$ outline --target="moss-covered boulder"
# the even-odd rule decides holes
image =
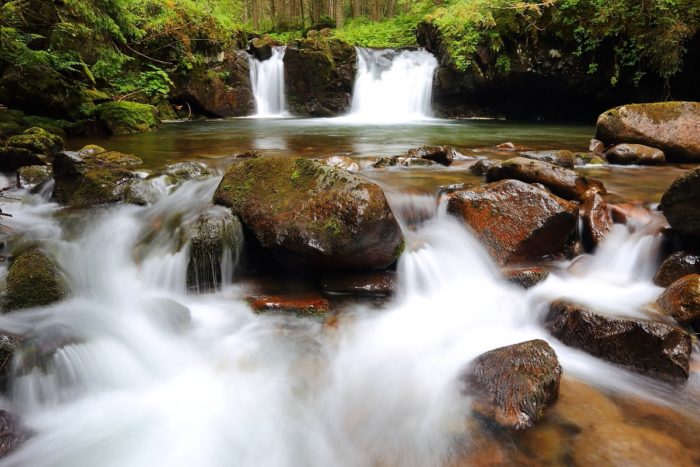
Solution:
[[[140,133],[150,131],[158,127],[160,122],[157,109],[151,105],[132,102],[125,102],[110,102],[98,105],[94,110],[94,114],[108,129],[112,134],[119,135]]]
[[[663,195],[660,205],[660,207],[672,228],[683,236],[697,240],[700,240],[700,167],[687,172],[674,181],[667,191]]]
[[[219,206],[214,206],[201,215],[193,229],[189,250],[189,258],[187,272],[187,285],[189,289],[199,292],[206,292],[217,289],[224,281],[231,281],[235,266],[239,260],[243,245],[243,228],[237,217],[227,208]]]
[[[224,177],[214,196],[214,202],[231,208],[262,246],[270,250],[284,263],[332,269],[383,269],[395,262],[404,247],[403,235],[380,187],[359,176],[312,159],[283,157],[250,159],[232,165]]]
[[[31,166],[45,165],[45,162],[36,154],[30,150],[24,148],[8,147],[0,147],[0,171],[5,172],[14,172],[22,167]]]
[[[42,165],[30,165],[32,166],[21,167],[17,172],[17,178],[19,187],[28,189],[38,185],[40,185],[52,179],[52,171],[48,166]]]
[[[13,136],[7,139],[6,146],[10,147],[26,149],[37,154],[52,155],[64,149],[64,143],[62,138],[49,132],[42,128],[34,127],[26,130],[20,135]]]
[[[137,167],[143,163],[141,159],[133,155],[125,154],[113,151],[105,151],[98,147],[90,146],[78,152],[64,151],[56,155],[53,166],[55,184],[53,195],[58,202],[73,207],[87,207],[107,203],[123,201],[131,184],[137,177],[130,169]]]
[[[187,161],[181,162],[169,166],[165,169],[165,173],[173,184],[178,184],[188,180],[199,179],[204,179],[213,176],[213,171],[208,168],[204,165],[198,162],[192,161]]]
[[[7,288],[4,306],[5,310],[12,310],[50,305],[63,299],[67,293],[66,285],[59,270],[48,256],[36,247],[18,255],[10,267],[7,276]]]
[[[653,147],[662,150],[670,161],[681,161],[700,162],[700,102],[662,102],[657,103],[624,105],[607,111],[599,116],[597,123],[596,138],[608,145],[623,143],[636,143]]]

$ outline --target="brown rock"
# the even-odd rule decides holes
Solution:
[[[660,207],[672,228],[680,234],[684,236],[696,239],[700,239],[700,167],[687,172],[673,182],[669,189],[666,191],[661,200]]]
[[[487,170],[497,162],[492,160],[486,159],[478,159],[474,164],[469,167],[470,172],[476,175],[482,175],[486,174]]]
[[[590,251],[594,250],[609,232],[614,224],[609,210],[605,201],[601,195],[595,191],[589,191],[584,196],[581,212],[583,225],[582,239],[587,250]]]
[[[605,150],[605,144],[602,142],[596,139],[591,139],[590,141],[588,150],[592,153],[602,154]]]
[[[613,164],[626,165],[664,165],[666,161],[663,151],[651,147],[638,144],[618,144],[609,149],[605,154],[608,161]]]
[[[308,295],[263,295],[259,296],[251,296],[246,299],[249,304],[256,313],[274,312],[287,313],[310,316],[322,315],[328,312],[330,307],[328,300],[320,296]]]
[[[654,283],[659,286],[663,287],[667,287],[677,280],[687,275],[694,274],[700,274],[700,255],[684,252],[677,252],[667,258],[660,266],[654,278]]]
[[[577,206],[534,186],[515,180],[505,180],[473,189],[457,192],[449,196],[447,212],[460,218],[469,225],[491,254],[500,264],[521,263],[566,253],[575,234],[578,215]]]
[[[550,151],[529,151],[520,153],[522,157],[534,160],[550,163],[561,167],[573,169],[574,167],[574,155],[571,151],[563,150],[554,150]]]
[[[503,276],[510,282],[521,286],[526,289],[533,287],[546,279],[549,275],[549,271],[540,267],[511,267],[502,269]]]
[[[672,283],[661,295],[657,300],[657,303],[663,312],[672,317],[680,324],[690,324],[700,319],[700,274],[691,274],[683,277]]]
[[[551,305],[549,314],[546,320],[546,326],[552,334],[565,344],[585,351],[595,356],[626,367],[632,370],[665,380],[677,381],[687,379],[689,374],[689,359],[691,351],[691,336],[681,329],[667,324],[649,321],[617,318],[597,314],[581,306],[557,300]]]
[[[543,340],[533,340],[485,352],[475,359],[464,378],[467,385],[466,392],[475,397],[474,407],[476,411],[493,418],[500,424],[506,427],[520,429],[532,426],[542,415],[545,408],[557,399],[561,370],[556,354],[552,348]]]
[[[339,168],[347,171],[352,173],[356,173],[360,171],[360,166],[357,161],[356,161],[350,157],[344,156],[335,155],[322,159],[322,162],[329,166]]]
[[[493,182],[505,179],[514,179],[529,183],[540,183],[550,189],[553,193],[566,199],[579,199],[589,188],[598,187],[602,193],[606,193],[600,182],[590,181],[573,170],[560,167],[546,162],[534,160],[522,157],[518,157],[490,167],[487,172],[487,182]]]
[[[18,418],[11,413],[5,410],[0,410],[0,458],[3,458],[18,448],[27,438],[27,434],[21,427]]]
[[[422,146],[422,147],[410,149],[406,155],[410,158],[415,158],[429,160],[445,166],[449,166],[455,158],[456,151],[451,146]]]
[[[695,162],[700,161],[700,102],[662,102],[658,103],[625,105],[607,111],[599,116],[597,123],[596,138],[607,144],[628,143],[635,143],[647,145],[662,150],[670,160]]]

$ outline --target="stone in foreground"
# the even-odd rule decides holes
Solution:
[[[658,299],[657,303],[663,312],[672,317],[680,324],[684,325],[693,323],[700,320],[700,274],[693,274],[685,276],[671,284],[661,295]]]
[[[659,286],[663,287],[667,287],[679,279],[687,275],[694,274],[700,274],[700,255],[682,251],[673,254],[664,261],[659,268],[654,278],[654,283]]]
[[[359,176],[312,159],[276,157],[245,160],[231,166],[216,191],[214,201],[219,204],[230,207],[261,245],[272,252],[282,263],[289,265],[302,265],[330,269],[383,269],[394,263],[402,252],[404,243],[400,228],[379,186]]]
[[[456,192],[448,197],[448,212],[462,219],[473,231],[498,263],[503,264],[526,263],[534,260],[566,254],[571,244],[576,230],[578,215],[578,206],[535,186],[516,180],[504,180],[473,189]]]
[[[700,239],[700,167],[687,172],[674,181],[670,187],[663,196],[660,204],[660,208],[673,229],[684,236],[696,239]]]
[[[509,267],[503,269],[501,272],[505,279],[509,282],[520,286],[525,289],[531,288],[546,280],[549,275],[549,271],[541,267]]]
[[[534,340],[492,350],[481,355],[474,360],[465,376],[467,394],[476,398],[473,406],[476,411],[494,419],[499,424],[509,428],[522,429],[532,426],[543,414],[544,409],[557,399],[562,370],[554,350],[544,340]]]
[[[604,154],[608,161],[613,164],[624,165],[664,165],[666,161],[663,151],[648,146],[637,144],[629,144],[628,143],[615,145]]]
[[[582,306],[561,301],[555,301],[551,306],[546,321],[546,326],[552,334],[565,344],[585,351],[590,354],[640,373],[668,381],[682,381],[689,377],[689,361],[691,350],[691,338],[689,334],[677,327],[668,324],[642,320],[616,318],[595,313]]]
[[[12,310],[50,305],[63,299],[67,293],[66,285],[59,271],[47,255],[38,249],[33,248],[18,255],[10,267],[7,276],[7,288],[5,300],[5,309]]]

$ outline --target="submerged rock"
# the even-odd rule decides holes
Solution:
[[[668,324],[642,320],[618,318],[597,314],[584,307],[562,301],[555,301],[551,306],[546,321],[546,326],[552,334],[565,344],[585,351],[595,356],[644,374],[661,379],[673,381],[686,380],[689,375],[689,361],[691,350],[691,338],[689,334],[677,327]]]
[[[67,294],[66,284],[57,268],[48,256],[35,247],[18,255],[10,266],[7,277],[7,287],[4,308],[8,310],[12,310],[50,305],[63,299]]]
[[[664,165],[666,161],[663,151],[651,147],[638,144],[618,144],[609,149],[605,154],[608,161],[613,164],[626,165]]]
[[[112,134],[119,135],[133,134],[151,131],[160,125],[160,121],[158,117],[158,111],[154,106],[132,102],[120,101],[122,102],[111,102],[100,104],[94,108],[94,115],[103,123]]]
[[[609,162],[605,158],[603,154],[597,153],[589,152],[587,153],[578,153],[574,154],[574,162],[576,166],[583,165],[605,165]]]
[[[660,102],[656,103],[624,105],[607,111],[599,116],[597,123],[596,138],[607,144],[632,143],[647,145],[662,150],[670,160],[695,162],[700,161],[700,102]]]
[[[322,159],[322,162],[329,166],[339,168],[347,171],[352,173],[356,173],[360,171],[360,166],[357,161],[356,161],[350,157],[345,156],[341,156],[335,155]]]
[[[330,306],[328,300],[322,297],[313,295],[264,295],[248,297],[247,301],[253,310],[257,313],[267,313],[271,312],[288,313],[304,316],[316,316],[323,315],[329,311]]]
[[[342,295],[367,296],[390,296],[394,294],[396,290],[398,281],[396,273],[389,271],[377,271],[365,273],[364,272],[354,273],[330,274],[324,276],[321,283],[323,293]]]
[[[204,179],[213,176],[213,172],[203,164],[192,161],[186,161],[171,165],[166,168],[165,173],[173,183],[177,184],[188,180],[197,179]]]
[[[509,267],[503,269],[501,271],[505,279],[526,289],[528,289],[544,281],[549,275],[549,271],[541,267]]]
[[[529,427],[542,417],[544,409],[557,399],[562,370],[554,350],[544,340],[533,340],[485,352],[475,359],[464,378],[467,394],[475,397],[474,407],[476,411],[493,418],[501,425],[510,428],[521,429]]]
[[[695,239],[700,239],[700,168],[696,168],[687,172],[674,181],[668,190],[666,191],[661,200],[660,207],[669,223],[673,229],[683,236]]]
[[[407,154],[409,159],[423,159],[432,161],[445,166],[449,166],[453,161],[457,153],[451,146],[423,146],[416,148],[410,149]]]
[[[17,416],[5,410],[0,410],[0,459],[6,456],[18,448],[27,438],[27,434],[22,427]]]
[[[13,172],[23,167],[44,165],[46,164],[42,158],[30,150],[22,148],[10,147],[0,147],[0,172]]]
[[[395,262],[403,250],[403,235],[380,187],[357,175],[326,165],[319,161],[292,157],[275,157],[246,160],[231,166],[216,191],[214,201],[219,204],[230,207],[261,245],[274,253],[283,263],[333,269],[383,269]]]
[[[59,202],[74,207],[87,207],[107,203],[118,202],[124,200],[127,189],[136,176],[129,168],[138,166],[142,164],[141,159],[135,156],[116,152],[107,151],[101,152],[93,147],[79,152],[64,151],[56,155],[53,166],[54,177],[56,182],[52,196]]]
[[[595,187],[604,193],[604,189],[600,183],[595,181],[590,181],[573,170],[567,169],[545,162],[537,161],[522,157],[518,157],[490,167],[487,172],[487,182],[493,182],[506,179],[514,179],[529,183],[540,183],[557,195],[570,200],[579,199],[588,189]]]
[[[214,290],[221,285],[223,281],[229,281],[233,277],[221,277],[225,273],[233,274],[235,266],[239,260],[243,245],[243,228],[237,217],[231,213],[230,209],[216,206],[211,208],[201,215],[194,228],[190,242],[189,257],[187,272],[187,285],[189,289],[200,292],[208,292]]]
[[[663,312],[672,317],[680,324],[684,325],[693,323],[700,320],[700,274],[692,274],[683,277],[672,283],[661,295],[658,299],[657,303]]]
[[[566,253],[574,238],[578,217],[578,210],[577,206],[544,190],[517,180],[505,180],[476,188],[454,193],[449,197],[447,211],[460,218],[469,225],[497,262],[501,264],[525,262]]]
[[[496,164],[497,162],[492,160],[486,159],[478,159],[474,164],[469,167],[470,172],[476,175],[485,175],[490,167]]]
[[[528,151],[520,153],[522,157],[539,161],[546,162],[561,167],[574,169],[574,155],[571,151],[563,150],[554,150],[552,151]]]
[[[47,131],[41,128],[35,127],[26,130],[20,135],[13,136],[7,139],[6,146],[8,147],[25,149],[35,154],[49,155],[53,155],[62,150],[64,146],[64,142],[62,138]]]
[[[584,195],[582,207],[581,208],[582,228],[582,240],[587,251],[591,251],[595,249],[610,231],[613,225],[613,220],[607,204],[601,195],[596,190],[591,190]]]
[[[32,165],[19,168],[17,174],[18,186],[22,188],[31,188],[35,186],[40,185],[49,181],[52,179],[52,173],[50,167],[43,165]]]
[[[664,287],[668,287],[674,282],[687,275],[694,274],[700,274],[700,255],[686,252],[677,252],[667,258],[660,266],[654,278],[654,283],[659,286]]]
[[[420,167],[436,165],[438,164],[430,160],[414,157],[392,156],[384,157],[377,160],[372,166],[375,168],[382,168],[398,166],[405,167],[409,167],[416,166]]]

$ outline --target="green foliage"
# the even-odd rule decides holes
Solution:
[[[351,44],[363,47],[392,48],[417,46],[415,32],[417,21],[416,16],[404,15],[377,22],[373,22],[366,18],[361,17],[347,21],[343,27],[334,31],[334,36]]]
[[[114,134],[129,134],[133,133],[146,132],[158,126],[159,122],[156,116],[157,111],[154,106],[132,102],[110,102],[96,106],[94,110],[94,115],[98,117],[108,128]]]
[[[153,65],[147,64],[146,67],[147,71],[128,74],[118,78],[114,78],[112,81],[113,88],[116,94],[124,95],[136,93],[142,93],[150,97],[165,96],[169,94],[173,82],[165,71]]]

